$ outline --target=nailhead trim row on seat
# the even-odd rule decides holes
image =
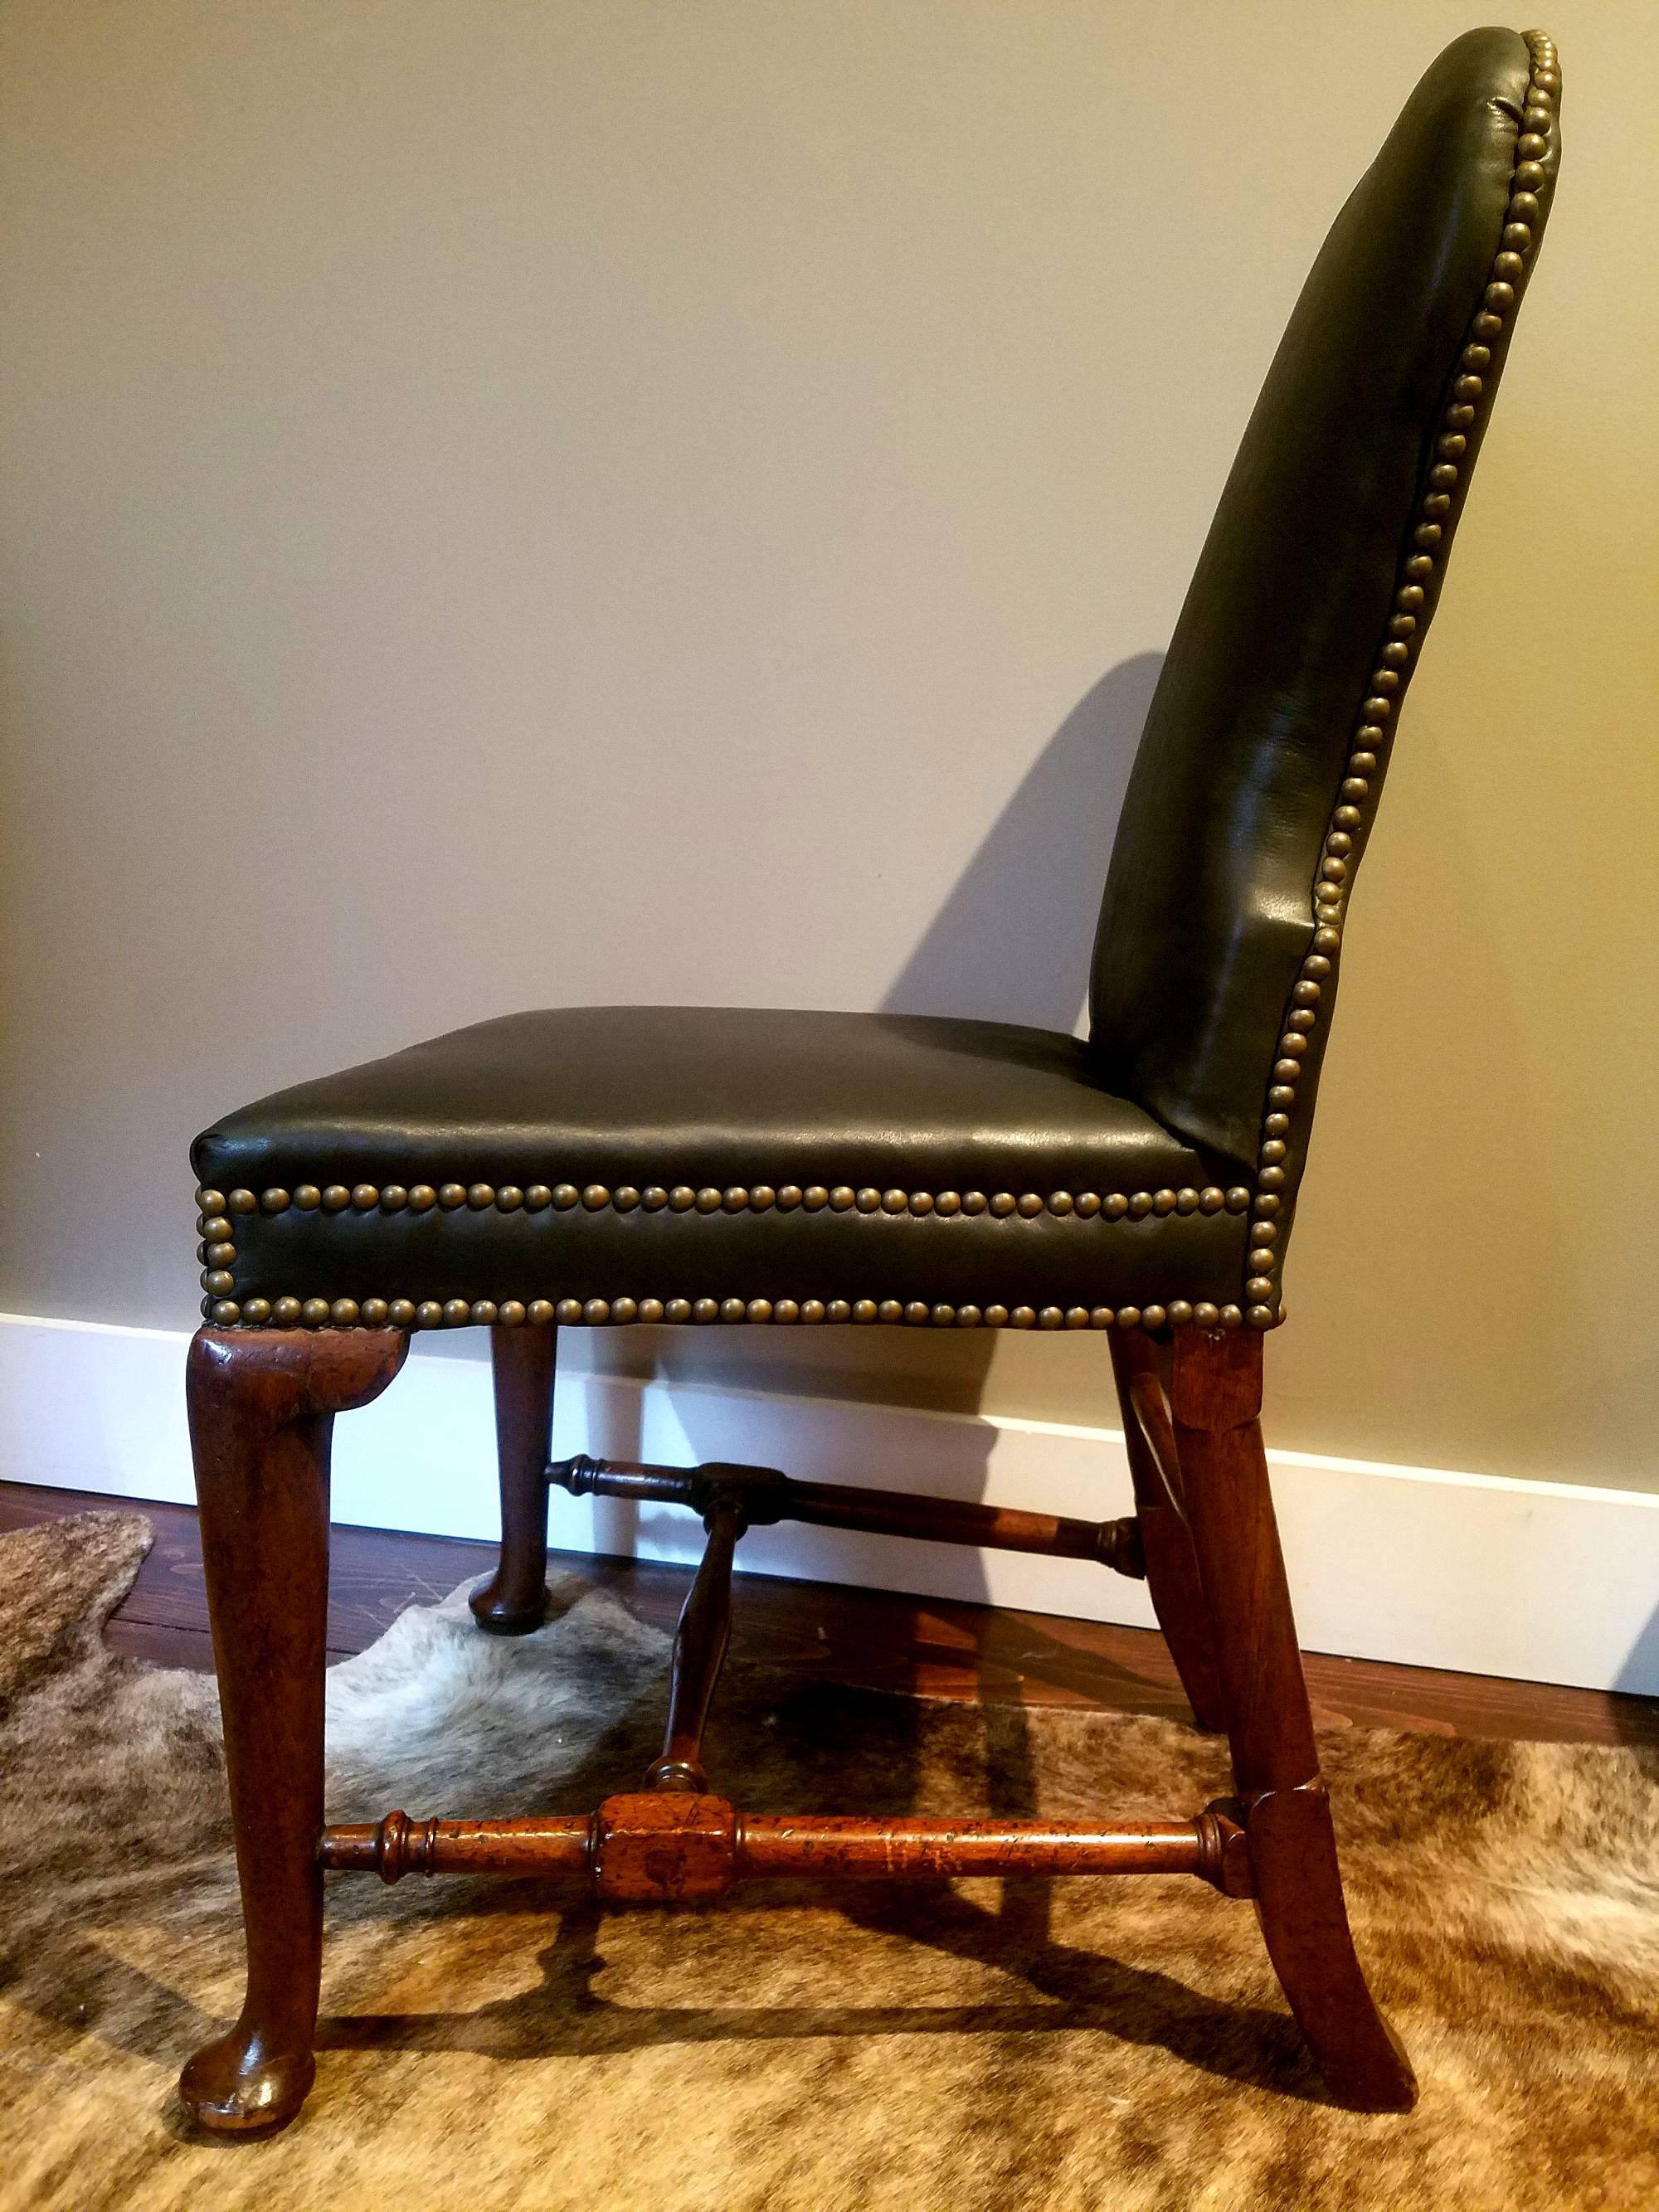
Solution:
[[[1244,1186],[1166,1188],[1127,1194],[1052,1193],[914,1192],[870,1186],[647,1187],[560,1184],[521,1186],[449,1182],[439,1186],[301,1185],[294,1189],[198,1190],[198,1234],[234,1237],[227,1212],[328,1212],[480,1211],[605,1210],[711,1213],[803,1210],[952,1217],[976,1215],[1115,1218],[1247,1211],[1252,1193]]]
[[[392,1326],[410,1328],[519,1322],[604,1325],[638,1321],[905,1323],[914,1326],[1067,1328],[1181,1325],[1196,1317],[1203,1326],[1237,1327],[1242,1309],[1179,1300],[1139,1308],[946,1305],[893,1300],[600,1299],[521,1302],[370,1300],[234,1298],[234,1214],[299,1211],[362,1215],[378,1211],[539,1211],[571,1208],[718,1212],[796,1209],[939,1218],[1131,1219],[1244,1212],[1252,1200],[1248,1188],[1212,1186],[1120,1194],[917,1193],[847,1186],[706,1187],[503,1186],[452,1182],[440,1186],[302,1185],[295,1188],[197,1190],[204,1316],[219,1326]]]
[[[251,1298],[244,1302],[210,1297],[203,1301],[204,1316],[220,1327],[337,1328],[389,1326],[407,1330],[468,1326],[620,1325],[636,1322],[836,1325],[843,1323],[1054,1330],[1180,1327],[1237,1328],[1244,1319],[1238,1305],[1181,1300],[1123,1308],[930,1304],[923,1301],[716,1299],[589,1299],[421,1302],[399,1299]]]
[[[1373,781],[1432,611],[1425,611],[1425,584],[1432,575],[1485,382],[1492,348],[1516,303],[1540,206],[1536,195],[1560,82],[1555,46],[1546,33],[1524,33],[1530,56],[1529,79],[1510,176],[1508,218],[1481,301],[1467,333],[1407,535],[1387,632],[1358,715],[1352,748],[1330,819],[1311,896],[1318,927],[1285,1010],[1265,1102],[1257,1162],[1251,1245],[1244,1262],[1244,1318],[1252,1328],[1271,1328],[1281,1317],[1277,1222],[1301,1067],[1340,945],[1347,896],[1365,830]]]

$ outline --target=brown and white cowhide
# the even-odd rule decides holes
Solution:
[[[658,2212],[1187,2212],[1530,2211],[1659,2206],[1659,1790],[1650,1753],[1349,1730],[1326,1738],[1360,1948],[1422,2076],[1423,2101],[1409,2118],[1352,2116],[1326,2103],[1266,1963],[1251,1912],[1188,1880],[941,1884],[810,1893],[757,1887],[712,1909],[602,1911],[547,1884],[331,1879],[317,2087],[300,2122],[269,2142],[229,2148],[191,2139],[172,2095],[180,2061],[239,2005],[240,1952],[213,1683],[112,1656],[100,1639],[149,1542],[142,1519],[98,1512],[0,1538],[0,2206],[84,2212],[366,2212],[627,2207]],[[538,1636],[506,1643],[477,1634],[459,1598],[408,1611],[373,1650],[331,1670],[329,1703],[331,1817],[584,1808],[640,1771],[658,1747],[666,1640],[609,1596],[569,1579]],[[738,1668],[728,1681],[710,1766],[753,1807],[1188,1814],[1224,1786],[1222,1749],[1171,1723],[1061,1711],[985,1710],[757,1679]]]

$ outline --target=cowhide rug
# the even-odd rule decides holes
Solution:
[[[1354,2117],[1326,2103],[1266,1963],[1251,1913],[1188,1879],[938,1885],[810,1893],[757,1887],[714,1909],[602,1911],[550,1884],[331,1879],[318,2084],[299,2123],[269,2142],[230,2148],[191,2138],[172,2094],[182,2058],[239,2006],[240,1954],[213,1682],[113,1656],[100,1639],[149,1540],[141,1518],[95,1512],[0,1537],[0,2205],[83,2212],[367,2212],[367,2208],[651,2208],[651,2212],[977,2212],[1480,2208],[1482,2212],[1659,2206],[1659,1799],[1653,1759],[1638,1752],[1338,1730],[1327,1737],[1359,1944],[1424,2082],[1411,2118]],[[331,1673],[331,1816],[582,1808],[641,1771],[658,1746],[666,1640],[573,1578],[537,1637],[505,1644],[477,1634],[459,1598],[408,1611],[374,1648]],[[733,1672],[710,1763],[757,1807],[1186,1813],[1223,1786],[1220,1748],[1171,1723],[1046,1710],[975,1709],[758,1680]]]

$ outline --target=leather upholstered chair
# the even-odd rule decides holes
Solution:
[[[246,2010],[185,2069],[185,2106],[210,2129],[258,2130],[291,2118],[312,2081],[324,1867],[563,1869],[615,1898],[709,1895],[738,1877],[800,1871],[800,1835],[832,1872],[1186,1869],[1255,1902],[1270,1954],[1332,2095],[1364,2109],[1403,2109],[1416,2094],[1409,2064],[1373,2004],[1351,1941],[1269,1497],[1257,1417],[1356,874],[1550,201],[1559,157],[1559,72],[1547,38],[1490,28],[1460,38],[1425,75],[1321,251],[1247,429],[1169,652],[1124,805],[1097,932],[1089,1039],[969,1019],[635,1006],[531,1012],[491,1021],[269,1098],[222,1118],[195,1144],[207,1322],[191,1346],[188,1394],[249,1954]],[[788,1516],[1070,1553],[1145,1574],[1199,1720],[1230,1734],[1237,1796],[1182,1824],[1060,1830],[1039,1822],[778,1821],[736,1814],[702,1779],[701,1726],[724,1647],[732,1547],[745,1524]],[[678,1638],[667,1747],[642,1790],[536,1823],[323,1824],[322,1714],[330,1421],[392,1380],[414,1329],[472,1324],[493,1330],[502,1484],[501,1565],[473,1602],[484,1628],[526,1630],[542,1617],[547,1483],[682,1500],[704,1513],[710,1546]],[[1095,1329],[1108,1333],[1131,1443],[1135,1518],[1093,1525],[805,1484],[757,1469],[546,1465],[556,1329],[635,1322]]]

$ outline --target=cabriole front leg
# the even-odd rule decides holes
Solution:
[[[1270,1957],[1327,2085],[1337,2102],[1366,2112],[1408,2110],[1418,2094],[1410,2062],[1373,2001],[1351,1937],[1326,1789],[1322,1779],[1260,1430],[1263,1337],[1253,1329],[1216,1334],[1182,1328],[1176,1333],[1170,1396],[1188,1512],[1210,1620],[1237,1793],[1243,1805],[1257,1911]]]
[[[399,1370],[408,1346],[403,1333],[386,1330],[200,1330],[191,1343],[187,1366],[187,1401],[246,1947],[246,1997],[236,2027],[193,2055],[179,2085],[185,2112],[204,2129],[234,2134],[274,2130],[295,2117],[311,2084],[320,1970],[322,1888],[318,1855],[324,1814],[323,1734],[331,1417],[374,1399]]]

